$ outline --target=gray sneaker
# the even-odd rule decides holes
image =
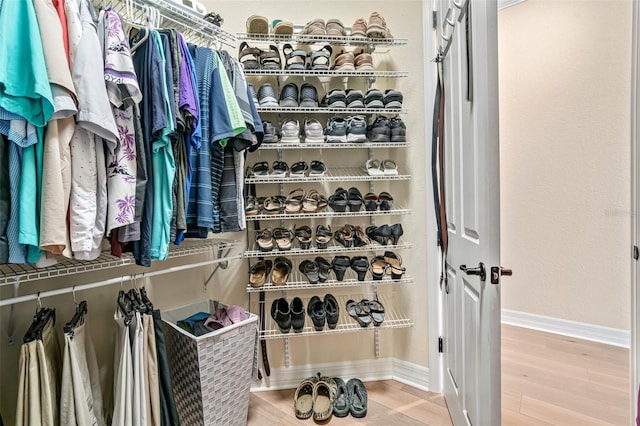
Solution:
[[[367,138],[372,142],[390,142],[391,129],[390,128],[390,122],[389,118],[382,116],[378,116],[375,121],[371,125],[367,127]]]
[[[393,117],[390,122],[390,128],[391,142],[406,142],[406,127],[403,121],[398,117]]]
[[[248,91],[253,101],[255,106],[257,106],[259,105],[259,101],[256,95],[255,88],[251,83],[248,83]]]
[[[376,89],[370,89],[365,96],[365,104],[367,108],[384,108],[384,101],[383,103],[384,95],[380,90]]]
[[[344,118],[340,117],[333,117],[328,120],[327,125],[325,129],[326,141],[329,142],[347,142],[347,122]]]
[[[366,134],[367,124],[364,118],[360,116],[354,116],[347,119],[348,124],[347,135],[347,142],[355,142],[357,143],[366,142]]]
[[[312,119],[306,119],[305,121],[304,128],[305,142],[310,143],[321,143],[325,141],[324,130],[321,124],[318,120]]]
[[[344,91],[339,89],[331,89],[325,96],[322,102],[323,106],[331,108],[346,108],[346,95]]]
[[[383,100],[385,108],[402,108],[403,98],[403,93],[397,90],[389,89],[385,91]]]
[[[281,127],[281,143],[300,143],[299,134],[299,124],[297,120],[288,119],[284,121]]]
[[[275,143],[279,142],[279,131],[271,122],[267,121],[263,121],[264,136],[263,141],[265,143]]]
[[[300,94],[300,107],[304,107],[317,108],[318,106],[318,97],[317,90],[313,84],[309,83],[305,83],[301,85]]]
[[[278,106],[278,102],[275,96],[275,92],[273,88],[270,83],[264,83],[258,91],[259,105],[262,106]]]
[[[281,107],[298,107],[298,93],[299,95],[298,87],[293,83],[287,83],[282,89],[280,95],[280,103],[279,103]]]
[[[365,106],[364,101],[364,97],[362,91],[353,89],[347,89],[346,94],[346,108],[364,108]]]

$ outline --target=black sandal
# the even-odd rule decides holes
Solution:
[[[303,161],[300,161],[295,163],[291,166],[290,177],[304,177],[306,172],[307,171],[309,167],[307,163]]]
[[[269,50],[263,51],[260,54],[260,60],[262,69],[267,70],[280,70],[282,69],[280,53],[276,45],[270,45]]]
[[[239,60],[245,70],[255,70],[260,69],[260,59],[262,51],[258,48],[254,47],[250,47],[246,41],[240,44],[239,51]]]
[[[273,232],[271,228],[267,228],[262,230],[257,231],[255,239],[260,251],[264,252],[268,252],[273,250]]]
[[[332,268],[330,263],[325,259],[319,256],[315,258],[315,262],[318,267],[318,271],[319,281],[322,282],[326,282],[329,276],[329,274]]]
[[[277,246],[278,250],[282,251],[286,251],[292,248],[293,233],[289,229],[283,228],[275,228],[273,231],[273,237]]]
[[[267,161],[263,161],[256,163],[252,166],[251,170],[254,176],[259,177],[264,177],[269,175],[269,165]]]
[[[324,176],[327,170],[326,166],[323,162],[318,160],[311,161],[309,174],[310,178],[312,176],[317,177]]]
[[[316,245],[318,249],[327,249],[328,244],[333,237],[333,233],[331,229],[330,225],[325,226],[323,225],[318,225],[316,228]]]
[[[273,162],[272,167],[272,171],[271,176],[278,177],[285,177],[289,169],[289,167],[287,163],[283,161],[279,161],[277,160]]]
[[[330,196],[328,200],[329,205],[334,212],[345,212],[348,202],[348,192],[340,187],[336,189],[333,195]]]
[[[335,256],[332,261],[332,268],[335,274],[338,281],[343,281],[346,270],[350,267],[351,261],[348,256]]]
[[[295,236],[299,242],[301,250],[306,250],[310,248],[311,244],[312,234],[312,229],[308,226],[302,226],[294,229]]]
[[[364,299],[360,302],[356,302],[350,299],[346,303],[346,308],[347,312],[350,316],[356,320],[361,327],[366,327],[370,324],[372,320],[370,315],[368,303],[362,303],[364,302],[368,302],[368,300]]]
[[[299,266],[299,271],[303,273],[311,284],[316,284],[320,281],[319,274],[318,265],[314,261],[308,260],[304,260]]]
[[[285,203],[285,212],[289,214],[297,214],[301,212],[302,206],[302,202],[305,196],[304,190],[300,188],[296,188],[290,192],[286,198]]]
[[[377,300],[371,300],[367,301],[370,315],[374,326],[379,327],[384,320],[385,309],[383,305]]]

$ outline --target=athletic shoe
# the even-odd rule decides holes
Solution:
[[[338,19],[329,19],[326,23],[325,30],[326,28],[326,34],[330,36],[346,36],[346,32],[343,23]]]
[[[278,106],[278,102],[275,96],[275,92],[273,88],[270,83],[264,83],[258,91],[259,105],[262,106]]]
[[[385,38],[387,35],[387,25],[385,19],[377,12],[372,12],[369,18],[366,34],[368,38]]]
[[[256,95],[255,88],[251,83],[248,83],[248,89],[255,106],[257,106],[259,105],[259,101]]]
[[[305,121],[304,128],[305,142],[312,143],[321,143],[325,141],[324,130],[321,124],[318,120],[312,119],[306,119]]]
[[[265,143],[277,143],[279,140],[279,136],[280,132],[271,122],[267,121],[263,121],[264,136],[263,141]]]
[[[300,107],[310,107],[314,108],[318,107],[318,97],[317,90],[313,84],[309,83],[305,83],[301,86],[300,93]]]
[[[347,89],[346,94],[346,108],[365,108],[364,100],[364,96],[360,90],[351,89]]]
[[[298,92],[299,94],[298,87],[293,83],[287,83],[282,89],[280,95],[280,101],[279,105],[282,107],[298,107]]]
[[[351,27],[351,34],[350,32],[351,37],[366,37],[367,29],[367,24],[366,20],[362,19],[357,19]]]
[[[397,90],[389,89],[385,91],[383,101],[385,108],[402,108],[403,97],[402,92]]]
[[[372,124],[367,127],[367,138],[372,142],[390,142],[391,131],[389,118],[382,116],[378,116]]]
[[[380,90],[376,89],[369,89],[365,96],[365,104],[367,108],[384,108],[384,95]]]
[[[364,118],[359,116],[348,117],[347,122],[348,126],[347,131],[347,142],[366,142],[366,136],[367,124]]]
[[[299,124],[297,120],[288,119],[283,122],[281,129],[281,143],[300,143],[299,134]]]
[[[336,117],[329,118],[327,125],[325,129],[326,141],[329,142],[347,142],[347,123],[345,119],[341,117]]]
[[[301,32],[301,34],[312,35],[326,35],[325,22],[323,19],[317,18],[308,22],[305,26]]]
[[[323,106],[326,106],[330,108],[346,108],[346,95],[344,91],[339,89],[331,89],[324,97],[322,101]]]
[[[390,122],[390,138],[391,142],[406,142],[406,127],[403,121],[398,117],[393,117]]]

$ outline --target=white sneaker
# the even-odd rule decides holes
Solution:
[[[325,141],[324,132],[323,127],[319,121],[314,119],[307,119],[304,126],[305,142],[310,143],[321,143]]]
[[[300,143],[299,132],[299,124],[297,120],[293,120],[289,119],[290,120],[285,120],[281,127],[281,143]]]

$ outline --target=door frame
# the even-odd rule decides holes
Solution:
[[[634,0],[632,18],[632,49],[631,114],[631,167],[632,173],[631,192],[631,202],[632,210],[631,214],[632,242],[633,246],[640,247],[640,188],[640,133],[638,115],[640,111],[640,52],[637,51],[640,47],[640,6]],[[637,415],[637,401],[640,382],[640,347],[640,310],[640,269],[637,260],[631,262],[631,319],[630,382],[631,418],[634,422]]]
[[[431,181],[431,174],[426,172],[424,186],[427,190],[427,207],[426,211],[427,237],[426,263],[427,267],[428,304],[429,372],[429,390],[441,394],[443,390],[443,360],[439,352],[438,337],[442,335],[442,296],[439,286],[440,255],[437,241],[435,209]],[[437,78],[436,64],[431,60],[436,57],[438,39],[435,35],[433,12],[435,4],[434,0],[422,0],[422,7],[424,27],[423,32],[424,58],[424,86],[425,90],[424,105],[424,123],[425,141],[430,144],[433,114],[433,106]],[[431,149],[425,149],[425,170],[431,170]]]

